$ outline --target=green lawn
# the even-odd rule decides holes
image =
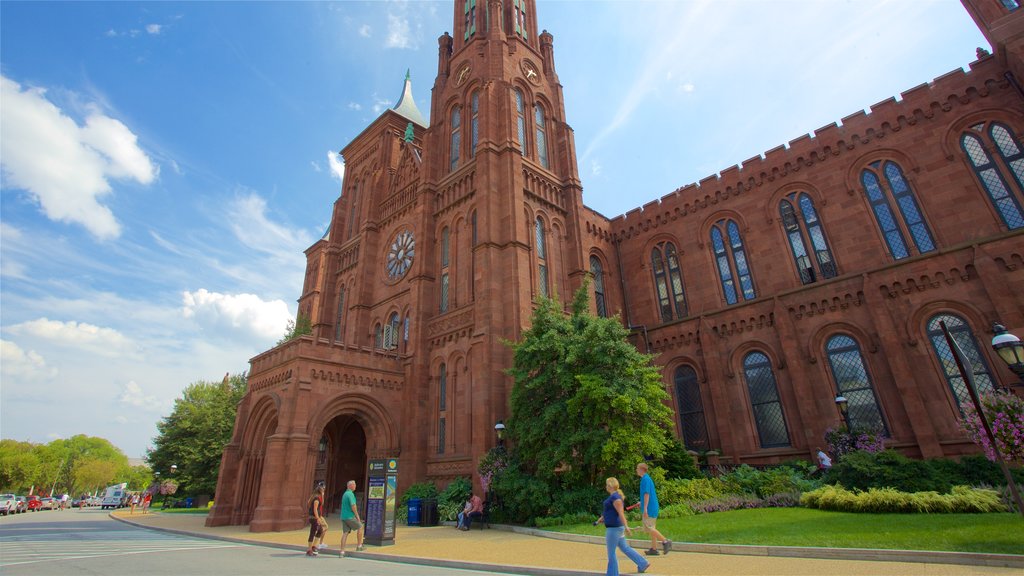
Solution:
[[[1024,555],[1024,519],[1018,514],[1000,513],[978,514],[866,514],[824,511],[804,508],[768,508],[719,512],[658,521],[658,528],[667,537],[678,542],[848,548],[868,548],[999,553]],[[604,528],[581,525],[551,527],[547,530],[593,535],[604,535]],[[634,538],[644,538],[640,532],[634,531]]]

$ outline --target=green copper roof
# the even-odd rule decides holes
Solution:
[[[411,84],[410,73],[407,68],[402,95],[397,103],[393,108],[394,111],[406,118],[424,127],[429,126],[417,107],[413,98]]]

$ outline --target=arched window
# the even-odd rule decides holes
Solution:
[[[404,321],[403,336],[403,341],[406,351],[408,347],[409,336],[410,330],[410,316],[407,314]]]
[[[479,92],[474,92],[471,97],[471,139],[470,158],[474,158],[476,149],[478,144],[479,126]]]
[[[383,349],[393,350],[397,348],[398,341],[400,333],[400,318],[398,313],[394,311],[389,318],[387,325],[384,326],[383,333]]]
[[[548,153],[546,143],[546,138],[545,117],[543,107],[539,104],[535,104],[535,137],[538,160],[544,168],[549,168]]]
[[[691,366],[679,366],[675,371],[673,380],[675,385],[679,419],[685,447],[691,450],[705,450],[709,448],[708,435],[699,384],[696,372]]]
[[[740,293],[745,301],[757,298],[752,277],[738,225],[732,220],[723,220],[718,221],[711,229],[712,246],[725,299],[728,304],[738,303]],[[728,237],[728,243],[723,239]]]
[[[344,287],[339,287],[339,292],[336,319],[334,340],[337,342],[343,341],[343,319],[345,296],[345,291]]]
[[[598,317],[607,317],[607,313],[604,294],[603,269],[600,259],[596,256],[590,256],[590,271],[593,276],[595,303]]]
[[[894,259],[902,259],[910,255],[905,238],[905,231],[910,235],[918,252],[923,254],[935,249],[931,234],[924,220],[912,190],[903,175],[902,169],[893,161],[875,161],[862,171],[861,180],[880,229],[887,242],[890,252]],[[890,197],[896,202],[901,218],[897,217],[891,209]]]
[[[763,353],[755,351],[747,354],[743,361],[744,372],[761,447],[765,448],[789,446],[790,441],[775,378],[769,358]]]
[[[442,455],[445,451],[446,439],[446,418],[445,418],[447,406],[447,374],[446,365],[442,363],[440,367],[438,393],[438,408],[439,412],[438,429],[438,438],[437,453]]]
[[[1006,226],[1011,230],[1024,227],[1024,218],[1018,196],[1024,194],[1024,153],[1018,140],[1009,128],[999,123],[992,123],[987,131],[988,141],[982,139],[986,134],[984,122],[970,127],[971,132],[964,133],[961,138],[961,146],[968,158],[977,177]],[[994,148],[1003,166],[997,165],[989,151]],[[1009,184],[1011,180],[1016,183],[1016,193]],[[1004,178],[1004,172],[1010,175],[1010,179]]]
[[[661,242],[653,248],[651,256],[656,290],[662,322],[673,320],[673,310],[676,318],[684,318],[687,314],[687,309],[680,268],[675,247],[671,242]]]
[[[980,352],[976,339],[969,326],[961,317],[946,313],[933,316],[929,321],[927,327],[928,336],[931,341],[938,360],[961,414],[965,405],[971,405],[970,394],[943,333],[939,322],[944,322],[951,335],[970,363],[978,393],[992,392],[994,387],[989,366]]]
[[[522,155],[526,155],[527,150],[526,133],[526,125],[524,109],[524,99],[522,93],[518,88],[514,92],[516,114],[517,116],[517,133]]]
[[[546,259],[546,249],[545,234],[542,220],[539,216],[535,222],[536,249],[538,261],[538,277],[539,291],[542,296],[548,297],[549,293],[548,288],[548,269]]]
[[[1021,7],[1020,0],[1001,0],[1002,5],[1009,11],[1013,11]]]
[[[838,274],[820,222],[811,199],[806,193],[791,193],[780,204],[781,221],[791,249],[802,284],[814,283],[818,278],[832,278]],[[814,255],[813,261],[807,250],[807,245],[812,248]]]
[[[516,34],[522,36],[524,39],[528,37],[526,22],[527,0],[513,0],[513,12],[514,30]]]
[[[449,274],[448,270],[449,260],[449,228],[445,227],[442,231],[441,238],[441,275],[440,298],[439,312],[444,313],[448,311],[449,307]]]
[[[851,427],[855,430],[875,430],[888,435],[888,430],[880,409],[870,376],[865,366],[858,343],[850,335],[838,334],[829,338],[826,345],[826,350],[832,375],[838,393],[847,399],[848,415]]]
[[[452,110],[451,119],[451,136],[450,159],[450,170],[453,171],[458,167],[461,138],[461,108],[457,106]]]
[[[382,330],[381,326],[378,322],[374,328],[374,348],[378,349],[382,348],[383,343],[382,336]]]

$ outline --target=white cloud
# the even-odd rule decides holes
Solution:
[[[310,164],[314,171],[318,173],[322,172],[322,168],[320,166],[317,162],[310,160]]]
[[[377,94],[373,95],[374,102],[372,108],[374,114],[379,115],[392,106],[392,102],[389,100],[380,98]]]
[[[15,334],[34,337],[69,348],[82,350],[108,357],[120,357],[129,356],[137,352],[137,347],[132,341],[117,330],[73,321],[66,322],[50,320],[45,317],[11,326],[9,330]]]
[[[304,231],[287,227],[271,221],[266,214],[267,205],[265,200],[257,194],[250,192],[234,199],[228,209],[231,229],[239,240],[249,247],[288,261],[293,260],[312,243],[312,238]]]
[[[108,29],[108,31],[104,34],[109,37],[115,37],[119,34],[113,29]]]
[[[265,301],[253,294],[222,294],[201,289],[195,292],[183,292],[183,313],[186,318],[193,318],[203,329],[226,332],[230,335],[262,340],[282,336],[288,321],[292,317],[284,300]]]
[[[347,105],[348,109],[349,109],[358,111],[362,109],[362,105],[358,103],[354,102],[351,102]]]
[[[145,394],[140,386],[134,381],[129,381],[124,386],[118,398],[118,400],[121,404],[151,412],[160,413],[165,408],[165,403],[159,400],[156,396]]]
[[[158,35],[161,33],[163,26],[158,24],[150,24],[146,26],[146,32],[152,35]]]
[[[328,151],[327,156],[332,176],[340,182],[343,182],[345,166],[344,162],[340,160],[338,154],[332,151]]]
[[[44,358],[34,350],[25,351],[14,342],[6,340],[0,340],[0,369],[2,369],[4,385],[8,388],[26,382],[46,380],[57,376],[58,369],[48,366]]]
[[[403,49],[413,47],[410,26],[408,19],[394,14],[388,14],[388,31],[385,46],[389,48],[398,48]]]
[[[371,27],[367,24],[363,24],[359,29],[360,36],[365,37],[371,37]]]
[[[44,88],[22,89],[21,85],[5,77],[0,77],[0,96],[4,104],[0,109],[0,122],[4,136],[0,141],[0,160],[4,173],[13,187],[28,191],[51,220],[81,224],[92,234],[101,239],[116,238],[120,233],[120,225],[109,208],[98,201],[112,192],[109,178],[132,180],[149,185],[156,177],[158,170],[137,144],[137,138],[123,123],[93,110],[82,127],[46,98]]]
[[[602,171],[602,166],[597,160],[591,159],[590,163],[591,165],[591,174],[594,176],[600,176]]]

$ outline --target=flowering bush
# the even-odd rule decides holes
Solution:
[[[980,396],[983,413],[989,422],[998,449],[1007,461],[1024,465],[1024,400],[1008,392],[997,391],[992,393],[986,393]],[[994,449],[985,431],[978,414],[972,403],[963,407],[964,416],[960,421],[960,425],[972,441],[982,447],[988,459],[992,461],[997,461]]]
[[[488,493],[490,485],[494,478],[507,468],[508,464],[508,453],[503,446],[498,446],[488,451],[480,460],[478,466],[478,471],[480,475],[481,488]]]
[[[873,429],[855,429],[851,432],[845,425],[827,429],[824,438],[828,446],[828,450],[838,462],[845,455],[854,451],[861,450],[871,453],[877,453],[884,450],[884,437],[881,430]]]

